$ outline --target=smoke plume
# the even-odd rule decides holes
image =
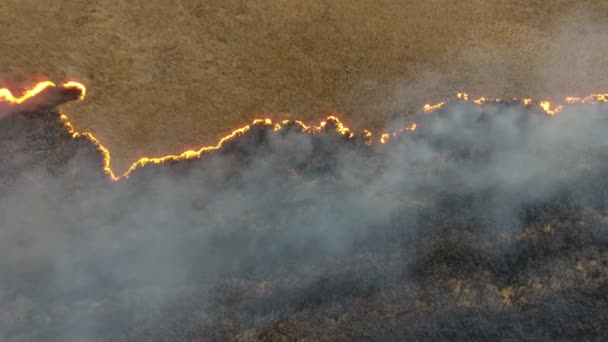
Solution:
[[[0,117],[0,341],[89,341],[316,340],[540,340],[605,338],[608,315],[608,201],[608,105],[567,105],[558,115],[549,116],[536,107],[507,102],[487,103],[483,106],[457,101],[415,118],[417,129],[393,137],[385,144],[367,144],[362,135],[348,136],[338,130],[339,124],[330,119],[320,132],[303,131],[299,124],[284,124],[279,130],[260,122],[199,158],[144,165],[133,170],[127,178],[112,182],[104,170],[104,152],[86,135],[74,135],[56,110],[47,105]]]

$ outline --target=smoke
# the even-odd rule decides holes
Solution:
[[[219,149],[192,160],[147,165],[135,170],[128,179],[112,183],[103,172],[102,153],[85,137],[72,138],[54,109],[42,109],[1,118],[0,136],[0,339],[10,341],[189,340],[272,339],[277,336],[345,340],[375,337],[382,340],[485,339],[507,338],[536,339],[600,336],[606,319],[606,261],[607,147],[608,107],[602,104],[568,106],[555,118],[519,104],[491,103],[482,107],[456,101],[431,114],[417,116],[418,129],[393,138],[388,144],[367,146],[361,138],[350,139],[336,131],[330,120],[322,133],[310,134],[289,125],[278,131],[259,123]]]

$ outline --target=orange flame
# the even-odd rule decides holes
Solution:
[[[4,101],[13,104],[20,104],[33,97],[37,95],[46,89],[50,87],[54,87],[56,86],[53,82],[49,81],[45,81],[37,84],[32,88],[25,91],[21,97],[15,97],[9,89],[5,88],[0,88],[0,101]],[[75,84],[76,82],[72,82]]]
[[[465,93],[457,93],[457,98],[462,100],[467,101],[469,100],[469,95]]]
[[[371,145],[372,143],[372,132],[366,129],[364,130],[363,131],[364,143],[367,145]]]
[[[111,180],[115,181],[119,179],[119,177],[116,177],[114,173],[110,167],[111,156],[109,150],[104,147],[91,133],[87,132],[76,132],[74,129],[67,116],[61,113],[60,119],[68,131],[72,136],[75,139],[82,137],[86,138],[94,144],[102,154],[103,158],[103,171]]]
[[[62,86],[67,89],[75,89],[79,90],[80,93],[79,100],[83,100],[85,98],[86,94],[86,87],[82,84],[78,82],[72,81],[71,81],[64,83]]]
[[[433,105],[427,104],[424,105],[423,110],[425,113],[429,113],[437,110],[447,103],[447,101],[444,101]]]
[[[126,172],[118,176],[112,171],[110,151],[105,148],[90,132],[77,132],[69,121],[67,116],[62,114],[60,119],[74,139],[85,138],[92,142],[103,155],[103,170],[111,180],[115,181],[128,178],[133,171],[148,164],[158,164],[170,161],[177,161],[198,158],[206,152],[220,149],[223,145],[231,140],[248,132],[253,125],[262,125],[277,131],[288,125],[298,125],[302,131],[309,133],[319,133],[326,129],[328,122],[332,123],[334,130],[350,139],[356,136],[335,116],[330,116],[318,126],[308,126],[298,120],[292,121],[286,120],[279,124],[273,124],[271,119],[255,119],[252,124],[236,129],[222,139],[214,146],[203,147],[198,150],[189,150],[177,155],[171,155],[155,158],[144,157],[133,163]],[[0,89],[0,100],[12,104],[21,104],[50,87],[56,87],[55,83],[48,81],[37,83],[33,88],[25,91],[20,97],[14,96],[11,91],[5,88]],[[608,94],[593,94],[586,97],[566,97],[565,104],[595,104],[601,102],[608,103]],[[406,131],[414,132],[417,128],[417,123],[413,123],[409,126],[394,132],[381,134],[379,140],[381,144],[386,144],[390,139]],[[545,113],[552,116],[562,111],[565,105],[554,105],[548,101],[539,101],[538,105]],[[86,94],[86,87],[78,82],[70,81],[62,84],[63,89],[77,89],[80,93],[79,99],[83,99]],[[446,100],[434,105],[426,104],[423,108],[424,113],[429,113],[438,110],[450,101]],[[362,134],[363,140],[366,145],[372,145],[372,133],[368,130],[364,130]],[[482,98],[470,101],[480,106],[488,102],[499,102],[503,100]],[[534,104],[533,99],[511,99],[525,106]],[[470,97],[465,93],[456,93],[457,99],[468,102]]]
[[[559,105],[552,108],[552,104],[548,101],[541,101],[539,104],[540,107],[549,115],[553,116],[562,111],[563,110],[563,106]]]
[[[390,138],[390,134],[386,133],[385,133],[381,135],[380,141],[383,145],[384,144],[388,142]]]
[[[555,105],[549,101],[543,100],[544,101],[535,102],[529,98],[521,99],[513,98],[507,101],[517,102],[525,106],[536,104],[548,115],[553,116],[563,111],[565,105]],[[608,103],[608,93],[604,94],[593,94],[586,97],[567,97],[564,102],[567,104],[594,104],[602,102]],[[471,102],[480,106],[486,103],[492,102],[494,103],[505,102],[504,100],[497,98],[489,98],[481,97],[470,101],[470,96],[466,93],[456,93],[456,99],[466,102]],[[450,100],[447,100],[433,105],[429,104],[424,105],[423,110],[424,113],[429,113],[438,110]]]
[[[608,102],[608,93],[604,94],[593,94],[586,97],[567,97],[566,99],[566,103],[571,104],[581,103],[588,104],[593,104],[601,102],[605,102],[604,103]]]

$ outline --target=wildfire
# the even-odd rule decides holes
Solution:
[[[513,98],[506,101],[498,98],[488,98],[482,97],[471,100],[471,97],[466,93],[456,93],[456,99],[466,102],[471,102],[480,106],[486,103],[513,102],[519,103],[524,106],[537,105],[548,115],[553,116],[563,111],[565,105],[557,105],[545,100],[537,102],[534,102],[531,98],[521,99]],[[594,104],[602,102],[608,103],[608,93],[604,94],[594,94],[584,97],[568,97],[564,100],[565,104]],[[429,113],[437,110],[444,106],[450,100],[446,100],[435,104],[425,104],[422,112]]]
[[[313,134],[319,133],[330,128],[349,139],[354,138],[355,134],[348,128],[335,116],[329,116],[317,126],[309,126],[298,120],[293,121],[289,120],[274,124],[271,119],[255,119],[252,124],[236,129],[222,139],[214,146],[203,147],[198,150],[189,150],[177,155],[171,155],[155,158],[144,157],[133,163],[124,174],[117,176],[111,169],[111,154],[90,132],[78,132],[74,129],[67,116],[62,114],[60,119],[74,139],[83,138],[87,139],[93,143],[103,155],[104,171],[111,180],[115,181],[128,178],[133,171],[147,164],[159,164],[171,161],[177,161],[198,158],[203,154],[210,151],[219,149],[226,143],[233,139],[246,133],[255,125],[261,125],[280,132],[285,126],[298,126],[301,131]],[[12,104],[19,105],[41,93],[49,88],[58,87],[54,82],[45,81],[37,84],[32,88],[24,92],[21,96],[17,97],[8,89],[4,88],[0,89],[0,100]],[[562,111],[565,105],[555,105],[548,101],[535,102],[531,99],[511,99],[510,101],[518,102],[525,106],[536,104],[547,114],[552,116]],[[601,102],[608,103],[608,94],[593,94],[586,97],[566,97],[565,104],[595,104]],[[391,133],[384,133],[380,135],[379,142],[384,145],[392,138],[404,132],[411,132],[417,130],[417,123],[412,123],[411,125]],[[489,102],[503,102],[499,99],[490,99],[481,97],[472,101],[467,93],[456,93],[456,99],[466,102],[471,102],[480,106]],[[62,89],[77,90],[79,94],[79,99],[84,99],[86,92],[86,87],[79,82],[69,81],[61,85]],[[423,108],[423,113],[429,113],[438,110],[450,101],[449,99],[433,105],[427,103]],[[367,145],[372,145],[373,133],[365,129],[362,134],[363,141]]]
[[[67,89],[75,89],[79,90],[80,94],[79,100],[83,100],[85,98],[86,94],[86,87],[82,84],[78,82],[72,81],[71,81],[64,83],[62,86]]]
[[[0,88],[0,100],[14,104],[20,104],[42,92],[46,89],[50,87],[56,87],[55,83],[49,81],[45,81],[37,84],[32,88],[27,90],[19,97],[15,97],[9,89],[5,88]],[[76,81],[72,83],[77,83]]]
[[[439,109],[444,106],[447,102],[448,101],[444,101],[433,105],[429,104],[424,105],[423,110],[426,113],[430,113]]]
[[[415,131],[417,127],[417,123],[412,123],[410,126],[391,133],[386,133],[382,134],[380,140],[381,144],[385,144],[389,141],[391,137],[395,137],[401,134],[405,131]]]
[[[469,100],[469,95],[465,93],[457,93],[457,98],[462,100],[467,101]]]
[[[337,117],[332,115],[327,118],[327,121],[324,121],[320,123],[320,127],[316,128],[317,132],[321,128],[325,128],[327,124],[328,121],[334,122],[335,130],[343,135],[348,136],[348,137],[353,139],[354,135],[349,128],[345,127]]]
[[[366,129],[364,130],[363,131],[364,143],[367,145],[371,145],[372,143],[372,132]]]
[[[116,177],[114,173],[110,167],[111,156],[109,150],[104,147],[91,133],[87,132],[78,132],[74,129],[67,116],[61,113],[60,119],[64,124],[66,128],[71,135],[75,139],[82,137],[91,141],[98,149],[102,153],[103,157],[103,171],[111,180],[115,181],[119,179],[119,177]]]
[[[541,101],[539,104],[539,105],[547,114],[552,116],[555,115],[563,110],[563,106],[559,105],[552,108],[552,104],[548,101]]]
[[[601,102],[605,102],[604,103],[608,102],[608,93],[606,94],[593,94],[586,97],[567,97],[566,99],[566,103],[571,104],[583,103],[586,104],[593,104]]]

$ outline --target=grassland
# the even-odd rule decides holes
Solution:
[[[0,57],[0,85],[18,89],[37,79],[78,79],[90,87],[87,101],[64,108],[78,129],[91,131],[112,151],[114,167],[119,173],[140,155],[161,155],[212,143],[231,129],[261,115],[317,121],[330,111],[338,112],[351,127],[381,129],[388,120],[459,90],[490,96],[560,97],[567,94],[581,94],[608,89],[607,1],[553,0],[392,1],[388,0],[312,1],[179,0],[174,2],[155,0],[120,1],[116,0],[5,0],[0,3],[1,52]]]

